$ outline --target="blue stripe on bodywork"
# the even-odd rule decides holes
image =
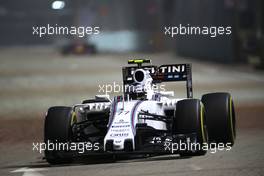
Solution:
[[[135,118],[135,114],[136,110],[140,103],[144,102],[143,101],[139,101],[137,102],[136,102],[132,110],[131,117],[131,122],[133,134],[135,135],[135,128],[134,124]]]
[[[109,120],[108,130],[110,128],[113,122],[114,116],[116,112],[117,106],[118,101],[119,103],[118,98],[119,97],[114,97],[114,99],[111,109],[113,110],[110,115]]]

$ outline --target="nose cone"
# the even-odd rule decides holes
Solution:
[[[126,139],[122,140],[124,139],[119,140],[121,139],[114,140],[110,139],[106,141],[105,147],[105,151],[124,151],[129,152],[133,151],[135,147],[134,146],[133,139],[126,138]]]
[[[116,106],[112,106],[116,108],[113,112],[112,117],[109,118],[113,120],[111,121],[108,127],[108,131],[104,139],[105,149],[106,152],[107,150],[106,143],[108,145],[107,146],[111,146],[110,149],[118,151],[125,151],[129,150],[130,151],[134,149],[135,143],[134,145],[135,131],[135,127],[134,127],[137,122],[137,118],[136,118],[138,114],[137,108],[140,103],[140,101],[135,101],[131,100],[133,101],[122,102],[118,102]]]
[[[116,150],[122,150],[124,147],[124,141],[122,140],[114,140],[113,145],[113,149]]]
[[[112,150],[120,151],[118,150],[125,150],[127,141],[133,141],[134,137],[132,130],[130,125],[124,125],[118,124],[120,125],[112,125],[111,128],[108,133],[105,139],[106,143],[111,140]],[[114,129],[116,128],[123,128],[121,129]]]

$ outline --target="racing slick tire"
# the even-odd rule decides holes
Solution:
[[[196,156],[205,155],[207,151],[203,149],[203,145],[207,144],[208,137],[207,136],[207,131],[205,123],[205,114],[204,107],[200,100],[196,99],[184,99],[186,100],[181,100],[177,102],[176,106],[176,110],[174,115],[173,126],[172,125],[173,135],[175,135],[196,134],[196,141],[195,145],[198,146],[195,150],[189,150],[187,149],[183,151],[179,151],[180,156]]]
[[[228,93],[211,93],[203,95],[201,100],[203,103],[205,107],[206,117],[206,124],[208,131],[209,144],[210,143],[223,143],[226,145],[229,143],[230,146],[233,146],[235,140],[236,134],[236,124],[235,115],[234,104],[231,95]]]
[[[44,132],[44,141],[46,145],[45,156],[46,159],[48,163],[53,164],[64,164],[69,163],[73,160],[70,158],[62,158],[59,154],[60,151],[54,150],[48,150],[47,147],[48,143],[52,143],[55,144],[59,142],[60,143],[66,143],[69,141],[71,134],[71,116],[72,108],[70,107],[56,106],[57,107],[53,107],[49,108],[45,119]]]

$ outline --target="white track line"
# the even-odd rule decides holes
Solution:
[[[21,172],[24,174],[21,176],[44,176],[44,175],[39,173],[39,171],[49,170],[46,168],[32,168],[24,167],[22,168],[21,168],[11,171],[11,173],[17,173]]]

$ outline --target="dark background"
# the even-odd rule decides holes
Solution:
[[[65,0],[65,6],[63,9],[55,10],[51,8],[52,0],[29,0],[23,1],[7,0],[0,0],[0,46],[37,45],[60,45],[65,43],[65,38],[73,40],[77,40],[66,36],[45,36],[41,38],[32,35],[32,26],[46,26],[46,24],[64,26],[99,26],[101,33],[100,38],[95,36],[82,38],[81,40],[95,44],[99,52],[112,52],[116,53],[129,52],[155,52],[172,51],[181,56],[186,56],[195,58],[228,63],[232,62],[239,63],[250,63],[259,67],[263,62],[263,8],[264,4],[262,0],[190,0],[186,1],[182,0],[147,0],[143,1],[137,0],[126,0],[122,1],[114,0],[109,1],[105,0]],[[195,26],[232,26],[232,35],[213,38],[206,36],[198,35],[177,37],[172,39],[164,35],[164,27],[169,25],[178,26],[179,24]]]

